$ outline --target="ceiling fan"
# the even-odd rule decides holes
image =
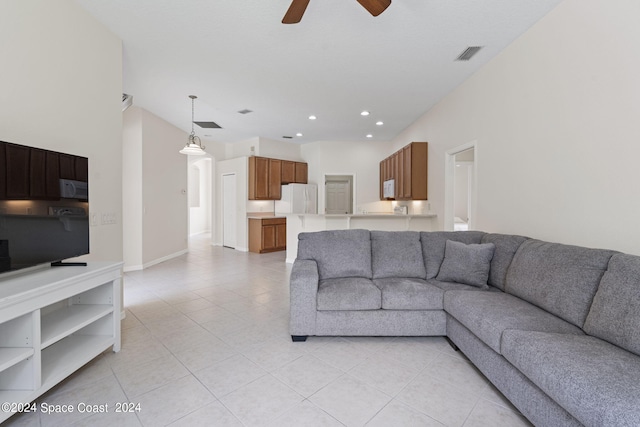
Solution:
[[[283,24],[294,24],[300,22],[310,0],[293,0],[282,21]],[[386,10],[387,7],[391,4],[391,0],[357,0],[372,16],[377,16]]]

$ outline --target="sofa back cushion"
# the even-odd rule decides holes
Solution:
[[[520,245],[507,272],[505,291],[521,298],[577,326],[582,327],[603,274],[614,251],[587,248],[546,242],[530,239]]]
[[[437,231],[435,232],[421,232],[420,237],[422,246],[422,250],[426,272],[426,279],[433,279],[438,275],[441,265],[444,259],[446,242],[448,240],[469,244],[476,244],[481,243],[482,236],[487,233],[476,231],[459,231],[455,232]]]
[[[396,277],[413,278],[424,279],[426,274],[419,231],[371,231],[372,263],[373,279]]]
[[[593,301],[583,329],[588,334],[602,339],[636,354],[640,355],[640,257],[626,254],[616,254],[610,260],[608,269],[602,279]]]
[[[370,232],[366,230],[352,229],[354,230],[334,230],[300,233],[298,237],[298,251],[297,258],[315,260],[318,265],[319,278],[323,280],[344,277],[357,277],[372,278],[371,247]]]
[[[495,249],[490,270],[488,284],[504,291],[506,279],[507,271],[519,246],[529,238],[515,235],[488,233],[482,237],[482,243],[494,243]]]

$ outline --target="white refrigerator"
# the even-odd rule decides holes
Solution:
[[[313,214],[317,214],[317,185],[313,184],[290,184],[281,186],[281,199],[275,201],[275,214],[282,214],[297,213],[302,214],[306,213]]]

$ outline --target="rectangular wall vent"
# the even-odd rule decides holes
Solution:
[[[461,53],[456,59],[456,61],[468,61],[483,47],[481,46],[470,46]]]

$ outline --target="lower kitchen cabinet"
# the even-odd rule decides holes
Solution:
[[[286,218],[249,218],[249,252],[262,253],[286,250]]]

